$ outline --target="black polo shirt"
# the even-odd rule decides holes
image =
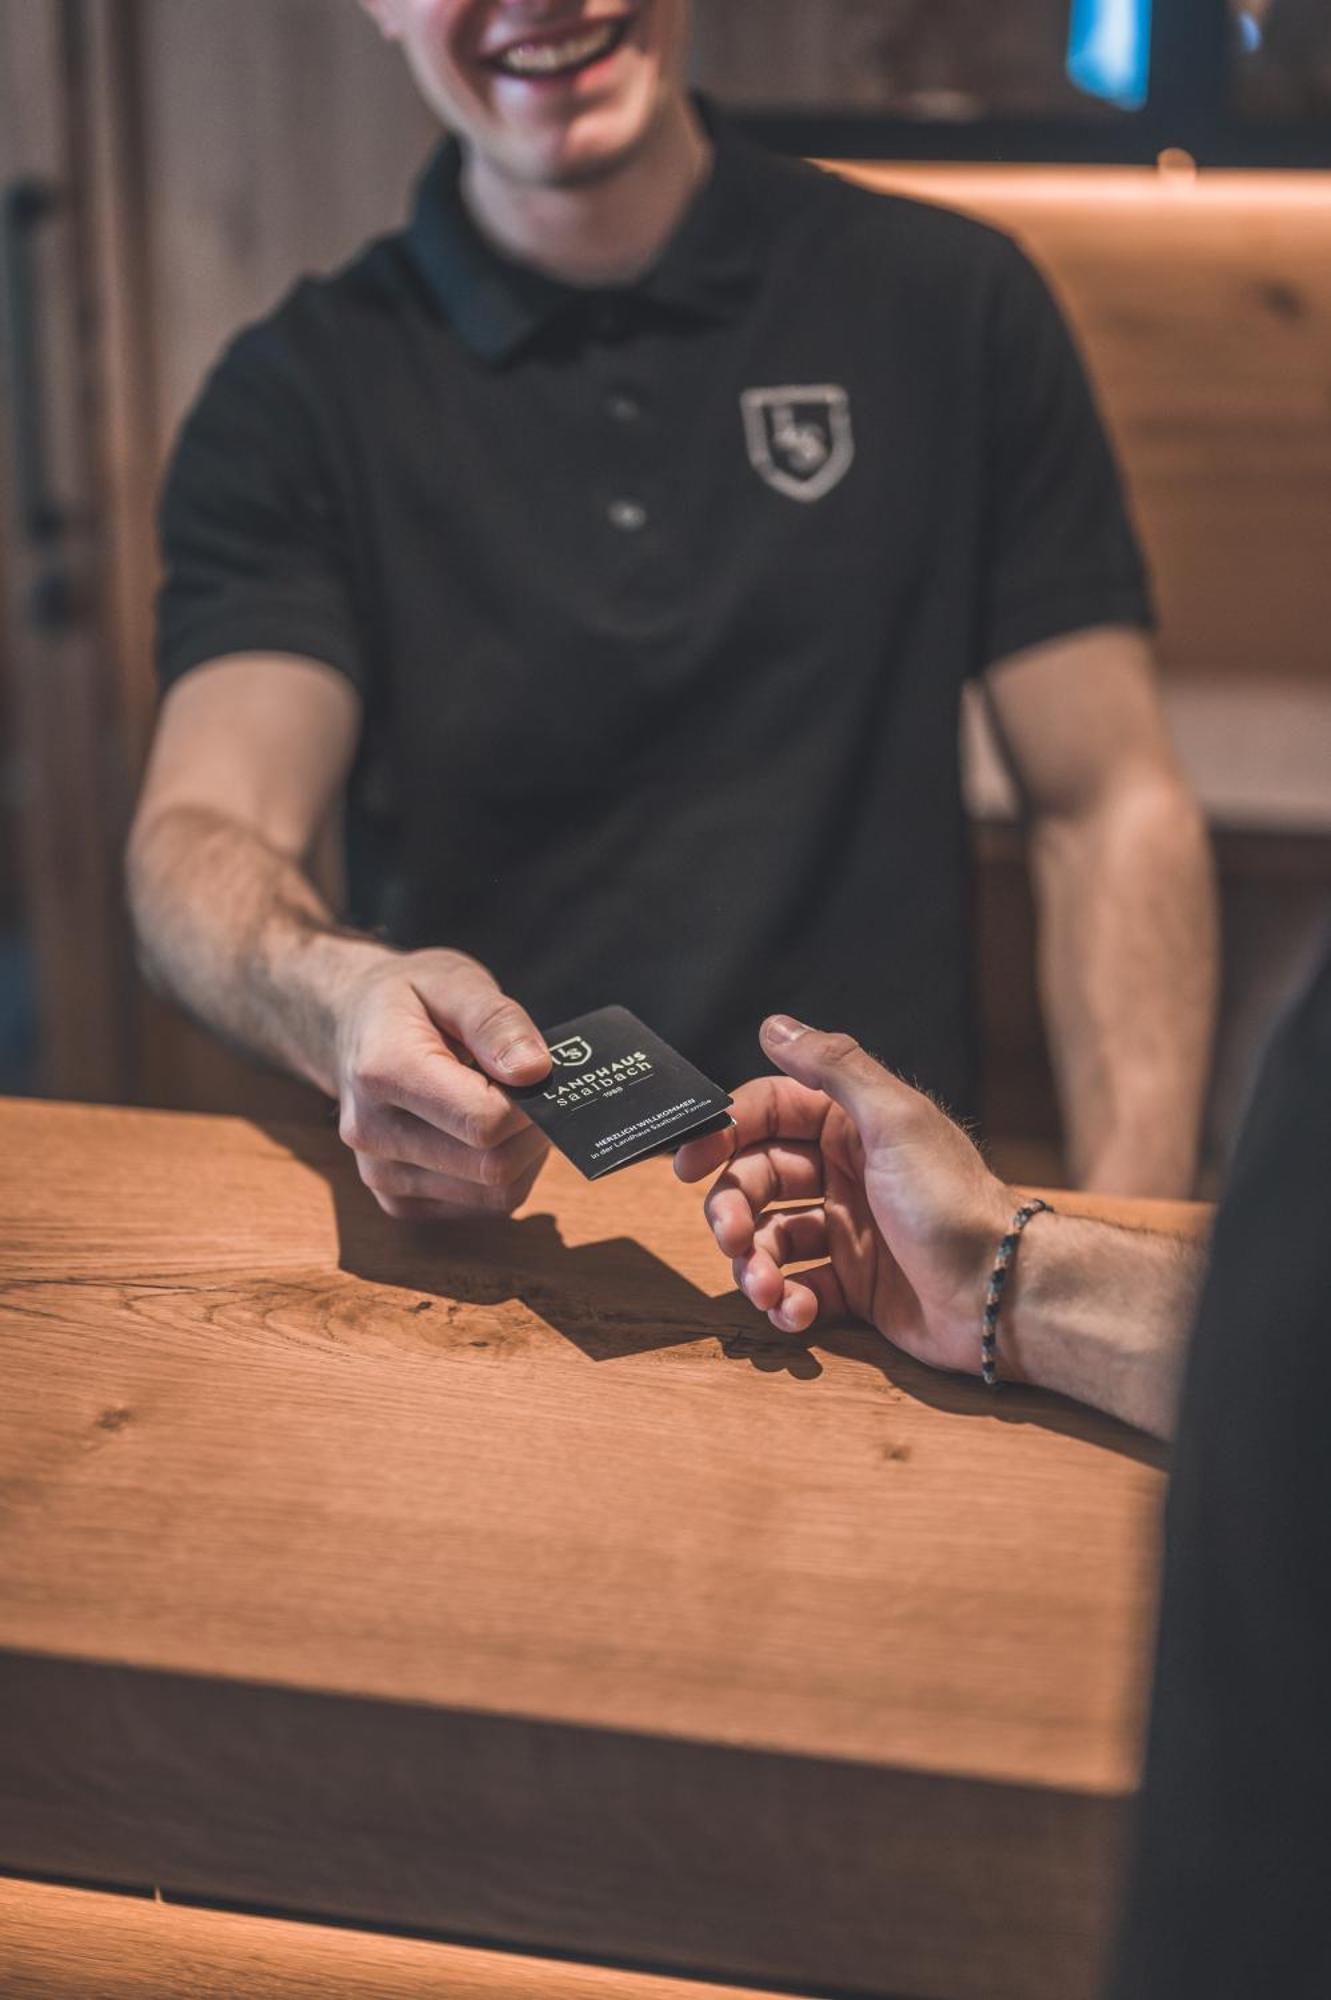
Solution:
[[[1147,592],[1113,464],[1081,365],[1044,284],[1007,237],[935,207],[880,196],[759,150],[715,122],[716,165],[651,274],[622,291],[580,291],[503,260],[481,239],[459,199],[457,151],[447,145],[424,177],[413,222],[330,279],[301,283],[270,318],[235,341],[206,385],[180,441],[163,502],[162,680],[238,651],[305,654],[347,674],[364,696],[367,726],[352,796],[354,915],[408,948],[444,943],[471,951],[546,1025],[612,1000],[631,1006],[728,1085],[761,1068],[755,1028],[773,1008],[851,1032],[963,1113],[974,1110],[967,845],[956,747],[965,679],[1029,644],[1103,623],[1147,620]]]

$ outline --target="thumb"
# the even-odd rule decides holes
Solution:
[[[437,1020],[461,1042],[484,1071],[498,1081],[512,1087],[538,1082],[550,1072],[552,1062],[544,1038],[524,1009],[504,992],[494,978],[479,962],[459,957],[433,976],[422,996]]]
[[[849,1034],[821,1032],[783,1014],[765,1019],[760,1032],[763,1050],[786,1074],[832,1098],[847,1112],[863,1139],[880,1134],[911,1111],[920,1100],[913,1089],[878,1063]]]

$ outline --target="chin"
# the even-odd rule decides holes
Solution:
[[[548,160],[546,177],[549,185],[570,186],[592,183],[612,176],[637,155],[649,140],[653,121],[649,119],[596,120],[592,119],[570,132]]]
[[[555,187],[588,184],[613,176],[647,144],[661,110],[657,102],[641,101],[590,107],[568,122],[505,148],[514,176],[532,184]]]

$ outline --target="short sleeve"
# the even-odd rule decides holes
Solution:
[[[1099,624],[1152,625],[1151,583],[1127,511],[1120,475],[1081,356],[1047,285],[1017,246],[1005,243],[1001,278],[990,322],[981,664],[987,666],[1034,645]]]
[[[294,653],[325,662],[365,691],[365,651],[352,597],[348,549],[311,389],[275,331],[268,325],[241,335],[215,368],[181,430],[164,485],[158,518],[164,574],[158,601],[157,650],[159,680],[165,689],[197,665],[240,651]]]

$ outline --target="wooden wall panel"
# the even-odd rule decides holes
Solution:
[[[87,271],[86,135],[69,84],[79,55],[66,10],[28,0],[0,0],[0,183],[35,190],[39,205],[29,210],[20,297],[9,296],[10,271],[0,278],[0,324],[24,319],[30,329],[32,375],[20,362],[21,345],[5,337],[0,392],[0,556],[5,568],[0,646],[6,652],[7,714],[13,731],[18,859],[41,1024],[38,1087],[93,1100],[120,1094],[128,1053],[123,926],[119,914],[118,851],[128,799],[113,681],[106,671],[97,607],[101,555],[93,422],[95,395],[85,335],[94,312]],[[29,475],[37,491],[20,495],[19,406],[35,417],[38,436]]]
[[[366,238],[397,225],[405,211],[411,182],[437,134],[396,49],[386,46],[352,0],[147,0],[141,16],[145,156],[148,174],[150,279],[160,353],[157,410],[165,442],[227,334],[270,307],[301,273],[331,268],[355,252]]]
[[[397,226],[407,209],[414,180],[438,134],[395,49],[387,46],[351,0],[143,0],[131,11],[119,4],[105,38],[103,95],[133,102],[133,129],[125,135],[125,177],[139,184],[137,227],[122,227],[122,253],[132,253],[141,345],[133,437],[141,462],[138,489],[121,510],[121,670],[129,739],[140,759],[149,739],[155,705],[149,605],[157,574],[152,515],[155,488],[181,418],[229,336],[270,308],[300,275],[335,268],[374,235]],[[145,1101],[293,1117],[317,1115],[323,1100],[243,1061],[141,992],[137,1096]],[[130,389],[125,365],[109,406],[122,411]]]
[[[1067,81],[1068,0],[926,0],[765,0],[745,6],[733,0],[696,0],[697,74],[724,101],[735,105],[868,111],[892,109],[948,117],[1096,112],[1097,107]]]
[[[871,186],[897,190],[963,208],[1014,232],[1046,267],[1079,329],[1126,465],[1162,596],[1162,659],[1169,673],[1212,679],[1327,683],[1331,664],[1331,175],[1213,173],[1197,178],[1148,170],[883,166],[844,169]]]

